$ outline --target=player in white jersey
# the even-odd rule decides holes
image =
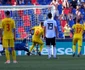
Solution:
[[[51,58],[51,45],[53,45],[53,57],[56,58],[56,45],[55,47],[56,43],[56,40],[55,39],[57,36],[57,26],[56,21],[52,19],[52,14],[50,12],[48,15],[48,19],[44,21],[44,36],[46,39],[46,45],[48,48],[48,58]]]

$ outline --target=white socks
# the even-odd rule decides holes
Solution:
[[[48,58],[51,58],[52,50],[51,52],[51,47],[50,46],[46,46],[48,47]],[[56,58],[56,47],[53,47],[53,57]]]
[[[50,46],[46,46],[48,47],[48,58],[51,58],[51,50]]]
[[[56,58],[56,47],[53,47],[53,57]]]

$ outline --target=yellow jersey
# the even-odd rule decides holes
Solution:
[[[14,37],[13,30],[15,27],[15,21],[13,19],[9,18],[4,18],[6,19],[3,19],[1,23],[1,27],[3,30],[3,36],[2,34],[3,38],[4,39],[13,39]]]
[[[40,38],[44,33],[44,29],[40,26],[35,26],[32,28],[34,31],[34,36],[33,34],[34,38]]]
[[[84,29],[84,28],[82,24],[74,24],[72,27],[73,30],[74,28],[74,35],[78,36],[82,36]]]

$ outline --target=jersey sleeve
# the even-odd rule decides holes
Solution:
[[[12,20],[13,26],[14,29],[15,27],[15,22],[16,21]]]
[[[83,25],[82,24],[82,29],[85,30]]]
[[[30,29],[33,29],[34,30],[37,26],[35,26]]]
[[[4,24],[4,20],[2,20],[0,24],[0,28],[3,28]]]

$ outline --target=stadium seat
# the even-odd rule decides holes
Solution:
[[[26,20],[30,21],[30,16],[28,15],[23,15],[22,17],[23,21],[27,21]]]
[[[18,30],[19,33],[25,32],[24,27],[19,27]]]
[[[28,33],[30,31],[31,27],[30,26],[25,26],[24,28],[26,33],[27,32]]]
[[[25,20],[23,24],[25,25],[23,26],[30,26],[31,25],[30,21],[26,20],[26,22]]]
[[[16,38],[21,38],[21,37],[19,33],[16,33]]]
[[[24,10],[19,10],[18,12],[19,16],[21,16],[22,17],[24,12],[22,11]]]
[[[27,37],[27,33],[26,32],[22,32],[21,35],[22,40],[23,39]]]

